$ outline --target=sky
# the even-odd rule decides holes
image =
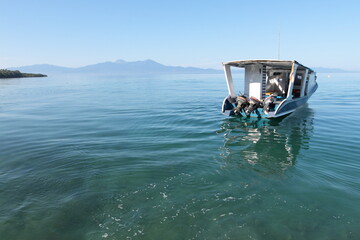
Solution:
[[[36,64],[50,64],[69,67],[78,67],[96,63],[121,59],[128,61],[151,59],[166,65],[177,66],[190,66],[206,68],[221,68],[221,62],[248,59],[277,59],[280,51],[280,59],[295,60],[310,67],[318,67],[341,68],[347,70],[360,70],[360,0],[327,1],[305,0],[300,1],[232,0],[223,1],[215,0],[183,0],[179,1],[129,0],[0,0],[0,68],[13,67]]]

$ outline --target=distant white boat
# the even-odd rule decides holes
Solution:
[[[311,69],[295,61],[271,60],[243,60],[241,61],[234,61],[223,63],[228,89],[229,95],[224,99],[222,107],[222,112],[227,115],[234,116],[243,116],[265,118],[275,118],[286,115],[291,113],[304,104],[318,88],[316,73]],[[231,67],[245,68],[244,87],[244,93],[237,95],[234,88]]]

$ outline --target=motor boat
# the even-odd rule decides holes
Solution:
[[[293,112],[300,107],[305,104],[312,95],[318,88],[316,72],[296,61],[276,60],[242,60],[223,63],[228,90],[228,95],[224,100],[222,106],[222,111],[225,115],[234,116],[268,118],[275,118],[287,115]],[[244,68],[244,88],[242,93],[237,94],[233,84],[232,69],[232,68]]]

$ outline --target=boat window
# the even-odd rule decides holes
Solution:
[[[310,74],[308,74],[306,80],[305,84],[305,88],[304,95],[307,96],[308,89],[308,85],[310,76]]]
[[[297,86],[301,85],[303,77],[303,74],[301,73],[297,73],[295,79],[294,85]]]
[[[297,98],[300,97],[301,93],[301,87],[303,80],[303,73],[299,72],[301,73],[296,73],[293,89],[292,95],[293,93],[293,98]]]

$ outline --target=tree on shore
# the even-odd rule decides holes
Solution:
[[[32,77],[47,77],[47,75],[42,74],[24,73],[19,72],[21,71],[15,70],[15,71],[4,69],[0,69],[0,78],[15,78]]]

